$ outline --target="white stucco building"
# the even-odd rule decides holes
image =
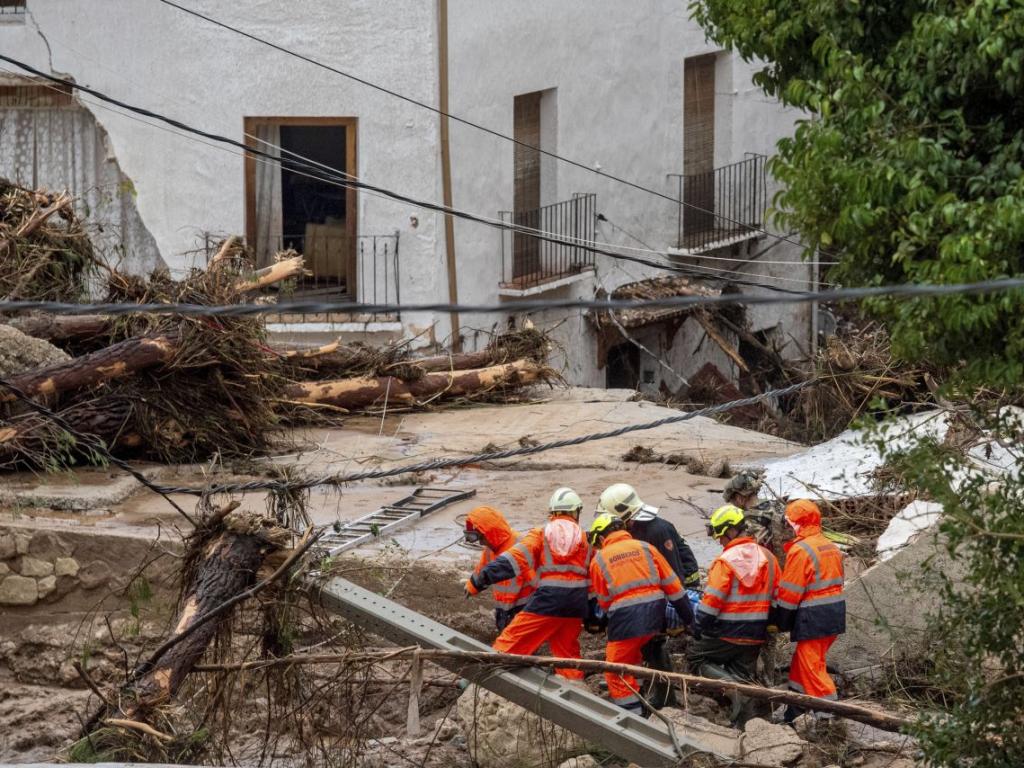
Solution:
[[[299,287],[312,296],[410,304],[448,301],[452,277],[459,302],[507,306],[501,313],[461,317],[461,342],[467,350],[485,342],[485,333],[522,320],[516,306],[523,298],[588,297],[668,273],[663,270],[587,251],[588,240],[605,250],[692,269],[714,290],[807,290],[814,276],[794,245],[761,233],[773,188],[763,163],[780,137],[791,133],[797,115],[768,99],[751,83],[752,66],[708,43],[680,0],[433,0],[295,0],[287,4],[265,0],[180,0],[188,8],[404,96],[408,101],[296,58],[155,0],[0,0],[0,50],[13,58],[196,127],[348,175],[418,200],[443,202],[445,163],[449,163],[452,206],[487,218],[511,220],[578,242],[576,246],[540,242],[468,220],[455,220],[450,254],[442,214],[324,180],[306,164],[296,173],[84,97],[58,93],[4,64],[0,86],[0,174],[28,184],[70,188],[83,199],[126,265],[141,271],[162,262],[173,271],[204,264],[210,243],[230,233],[244,233],[263,260],[283,245],[303,251],[315,275]],[[600,327],[582,312],[533,313],[535,324],[552,327],[565,350],[564,375],[575,384],[680,388],[679,379],[607,323]],[[689,379],[710,361],[730,379],[743,373],[695,319],[670,315],[628,324],[627,334]],[[365,324],[337,316],[280,318],[276,331],[311,339],[363,332],[449,344],[453,332],[448,314],[404,313]],[[807,353],[813,336],[810,304],[749,310],[750,331],[760,340],[775,339],[790,357]],[[442,118],[410,100],[436,107],[445,91],[442,62],[446,62],[448,111],[491,132],[451,119],[448,156],[442,152]],[[732,345],[745,343],[726,327],[721,331]]]

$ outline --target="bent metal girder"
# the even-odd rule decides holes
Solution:
[[[437,659],[436,663],[464,676],[471,681],[575,733],[587,741],[596,743],[622,758],[650,768],[678,765],[681,758],[665,725],[659,721],[643,719],[544,670],[527,668],[498,672],[491,666],[463,662],[457,659]],[[327,609],[392,642],[403,646],[418,645],[424,648],[459,651],[492,651],[489,646],[342,578],[331,578],[321,583],[310,581],[310,589]],[[676,728],[675,740],[684,753],[705,752],[728,758],[736,758],[737,741],[703,728],[696,722],[691,726]]]

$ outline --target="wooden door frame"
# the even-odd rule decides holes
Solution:
[[[246,145],[255,149],[260,149],[258,142],[253,138],[256,128],[263,125],[346,127],[346,173],[357,178],[358,117],[290,116],[244,116],[244,141]],[[349,251],[347,255],[346,280],[352,283],[345,288],[353,300],[357,300],[358,281],[357,236],[358,194],[355,188],[349,186],[346,190],[346,232],[349,242]],[[246,152],[244,167],[244,180],[246,203],[245,224],[246,238],[251,247],[255,247],[256,233],[256,170],[257,156]]]

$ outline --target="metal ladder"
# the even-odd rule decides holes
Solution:
[[[734,760],[740,757],[740,744],[734,731],[696,720],[676,728],[675,739],[660,721],[643,719],[558,677],[533,667],[500,672],[497,668],[438,658],[436,663],[525,708],[609,750],[622,758],[652,768],[676,766],[684,755],[699,751]],[[418,645],[424,648],[492,651],[489,646],[390,600],[338,577],[323,580],[307,579],[307,588],[327,609],[400,646]]]
[[[324,528],[329,532],[322,536],[319,543],[327,550],[327,555],[332,557],[396,531],[435,511],[475,495],[476,490],[451,489],[420,487],[409,495],[392,504],[352,521],[344,523],[331,530],[331,525]]]

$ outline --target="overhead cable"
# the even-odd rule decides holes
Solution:
[[[217,306],[177,303],[157,304],[105,303],[66,303],[47,301],[0,301],[0,313],[21,314],[36,311],[64,315],[107,314],[118,315],[139,313],[190,316],[247,316],[275,314],[311,314],[334,313],[389,314],[400,312],[457,312],[464,314],[527,312],[556,309],[574,309],[599,311],[641,309],[684,309],[740,305],[746,306],[822,302],[844,302],[887,297],[903,297],[916,298],[982,294],[1024,289],[1024,278],[1000,278],[972,283],[952,284],[908,284],[834,289],[771,295],[742,294],[694,295],[631,299],[569,299],[519,300],[494,304],[469,304],[436,302],[407,304],[383,303],[292,301],[275,304],[244,304]]]
[[[240,483],[214,485],[204,488],[181,486],[157,486],[158,491],[165,494],[186,494],[200,496],[227,493],[243,493],[253,491],[305,490],[322,486],[338,486],[357,481],[391,477],[403,474],[423,472],[536,454],[555,449],[578,446],[585,443],[612,438],[635,432],[648,430],[701,417],[710,416],[792,394],[811,384],[815,380],[806,380],[789,386],[768,391],[761,394],[643,423],[626,425],[616,429],[529,446],[522,446],[505,450],[487,451],[460,457],[440,457],[413,464],[385,469],[368,470],[357,473],[276,480],[265,480]]]

